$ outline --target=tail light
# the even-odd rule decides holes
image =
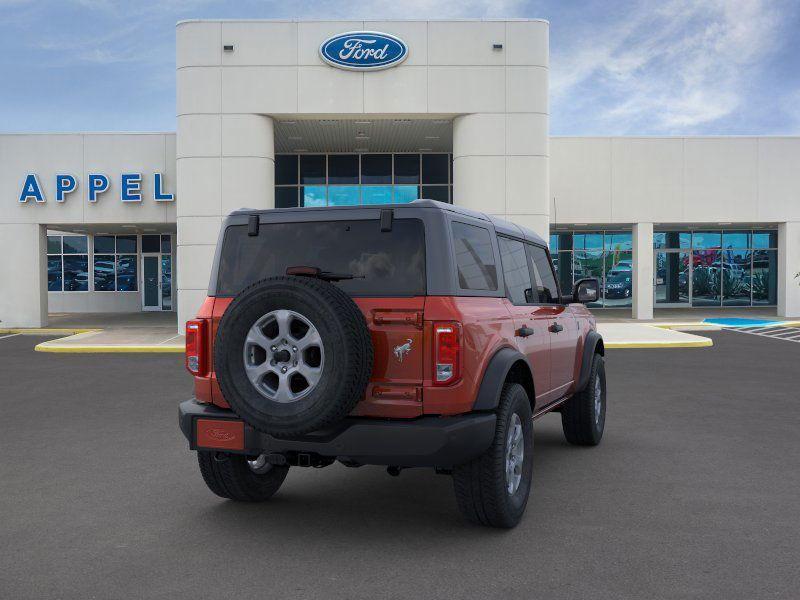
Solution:
[[[204,376],[207,372],[207,320],[193,320],[186,323],[185,349],[185,362],[187,370],[195,376]]]
[[[454,322],[447,323],[435,323],[433,327],[434,343],[434,385],[449,385],[459,380],[461,375],[461,324]]]

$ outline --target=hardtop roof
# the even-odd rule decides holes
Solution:
[[[365,206],[360,205],[329,207],[305,207],[262,209],[241,208],[232,212],[230,216],[241,215],[288,213],[294,213],[328,211],[342,211],[372,209],[401,209],[416,208],[432,210],[440,210],[490,222],[498,233],[521,237],[547,247],[547,242],[532,230],[509,221],[481,212],[443,202],[426,199],[419,199],[408,203]]]

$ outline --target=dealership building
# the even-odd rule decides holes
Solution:
[[[377,205],[432,198],[517,222],[548,238],[563,291],[581,277],[598,276],[604,290],[597,307],[630,310],[633,318],[650,319],[660,307],[750,307],[792,318],[800,312],[800,187],[800,137],[550,137],[548,133],[549,23],[538,20],[466,20],[462,21],[188,21],[177,24],[177,133],[0,134],[0,327],[44,326],[50,313],[176,311],[179,324],[192,316],[205,297],[220,224],[227,213],[242,207],[262,209],[304,206]]]

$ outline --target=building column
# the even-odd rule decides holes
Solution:
[[[0,224],[0,280],[4,283],[3,290],[0,294],[0,329],[12,327],[45,327],[48,321],[46,227],[36,224]]]
[[[453,162],[454,204],[510,220],[531,229],[547,241],[549,234],[549,160],[548,115],[541,113],[477,113],[455,117],[453,125]]]
[[[220,226],[225,216],[240,208],[266,209],[274,207],[274,126],[272,117],[253,114],[191,114],[178,116],[177,151],[177,259],[179,266],[177,280],[178,327],[181,332],[186,321],[193,317],[206,297]]]
[[[635,223],[632,230],[633,252],[632,289],[632,318],[640,320],[649,320],[653,318],[654,291],[653,284],[653,223]]]
[[[779,317],[800,318],[800,275],[796,275],[800,272],[800,222],[786,222],[779,224],[778,232],[778,286],[777,313]]]

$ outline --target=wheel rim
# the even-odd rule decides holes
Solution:
[[[594,404],[595,422],[598,427],[601,419],[602,409],[602,387],[600,377],[598,374],[595,378],[594,387]]]
[[[289,310],[276,310],[265,314],[255,322],[248,332],[243,349],[244,368],[248,378],[256,390],[267,399],[281,403],[296,402],[313,391],[319,382],[324,369],[324,347],[318,330],[308,318],[299,313]]]
[[[519,415],[515,413],[512,416],[508,432],[506,446],[506,461],[505,465],[506,475],[507,491],[509,495],[513,495],[519,487],[522,476],[522,469],[524,458],[524,437],[522,425]]]

